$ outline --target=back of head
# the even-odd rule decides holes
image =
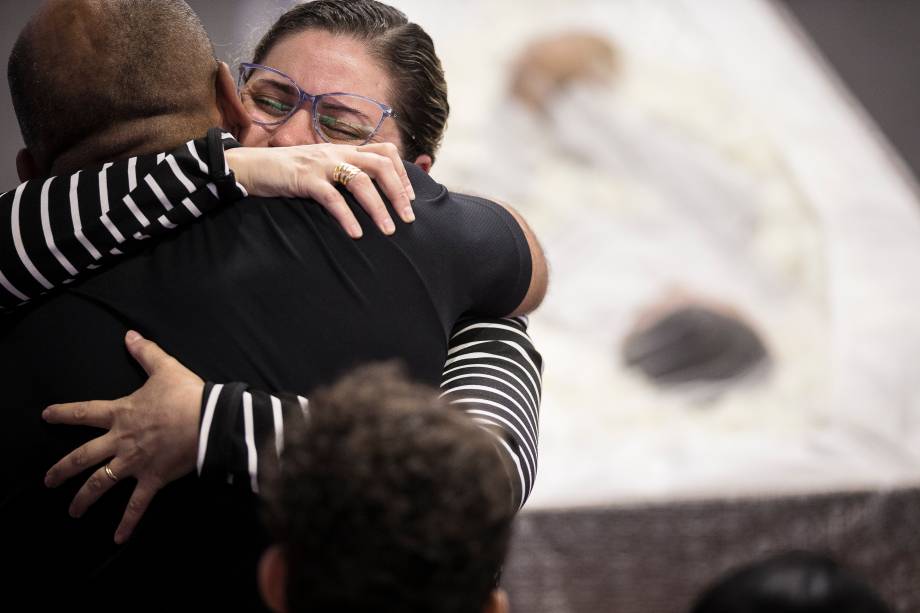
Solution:
[[[13,102],[26,146],[41,167],[50,168],[67,154],[66,169],[116,157],[154,139],[159,144],[172,139],[183,140],[188,132],[198,137],[208,126],[209,105],[214,105],[214,77],[217,65],[209,38],[191,8],[181,0],[48,0],[18,37],[8,63],[8,76]]]
[[[407,383],[397,369],[379,366],[361,369],[329,390],[311,398],[306,428],[287,441],[280,478],[270,494],[270,524],[287,562],[287,602],[290,611],[338,611],[342,613],[480,613],[487,602],[507,549],[513,513],[507,481],[489,435],[466,416],[444,406],[432,390]]]
[[[708,589],[698,600],[690,613],[890,613],[890,609],[870,588],[827,557],[807,552],[788,552],[744,567],[730,574]]]
[[[399,128],[404,148],[403,158],[414,161],[419,155],[426,154],[434,158],[442,140],[449,112],[446,79],[431,38],[419,25],[409,22],[405,14],[395,8],[375,0],[315,0],[297,5],[281,16],[259,42],[254,53],[253,62],[261,63],[271,50],[282,38],[305,30],[316,29],[365,41],[371,54],[378,60],[390,78],[392,92],[390,101],[395,111],[395,120]]]

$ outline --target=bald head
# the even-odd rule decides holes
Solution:
[[[13,102],[27,148],[40,167],[58,170],[62,156],[73,168],[105,159],[114,159],[129,151],[133,154],[147,142],[197,136],[214,122],[215,108],[214,84],[217,65],[210,40],[192,9],[182,0],[49,0],[40,9],[19,36],[9,60],[8,75]]]

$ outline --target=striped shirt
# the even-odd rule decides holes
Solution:
[[[178,227],[191,222],[221,204],[244,198],[247,190],[236,182],[224,159],[222,145],[237,146],[230,136],[212,129],[209,138],[186,142],[174,151],[137,157],[64,176],[25,183],[0,197],[0,313],[11,311],[60,287]],[[532,489],[537,467],[538,418],[541,387],[542,361],[526,332],[526,318],[468,319],[453,328],[441,385],[446,400],[495,435],[496,447],[508,468],[515,504],[522,505]],[[256,493],[265,464],[275,462],[282,449],[285,420],[302,418],[306,400],[296,395],[274,395],[249,389],[244,383],[208,384],[203,400],[197,468],[201,476],[246,483]],[[128,194],[120,198],[110,198],[110,194]]]
[[[451,338],[441,384],[442,395],[450,405],[466,413],[494,436],[497,449],[508,471],[514,502],[519,508],[524,503],[533,486],[537,467],[538,422],[541,390],[542,360],[526,332],[526,317],[486,319],[467,319],[457,324]],[[285,423],[302,420],[309,409],[309,399],[296,394],[272,394],[252,389],[244,383],[215,384],[208,382],[205,387],[199,437],[197,468],[200,477],[244,484],[258,493],[261,477],[270,473],[283,450]]]
[[[187,142],[172,152],[141,156],[64,176],[26,182],[0,197],[0,309],[7,311],[71,282],[79,275],[100,267],[122,254],[142,247],[147,239],[163,235],[179,226],[189,223],[224,202],[231,202],[246,196],[246,190],[235,181],[223,157],[223,149],[202,140]],[[110,194],[127,194],[121,198],[110,198]],[[226,134],[228,143],[235,142]]]

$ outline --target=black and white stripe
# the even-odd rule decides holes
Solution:
[[[185,143],[173,152],[135,157],[115,163],[107,163],[95,171],[85,170],[69,175],[27,182],[0,196],[0,309],[8,310],[69,282],[82,273],[99,267],[114,257],[137,248],[146,239],[164,233],[188,222],[217,206],[245,196],[246,190],[232,178],[222,153],[222,147],[209,148],[206,138]],[[219,151],[218,159],[209,159],[209,151]],[[210,138],[223,140],[223,134],[216,132]]]
[[[274,395],[249,389],[244,383],[216,384],[206,383],[202,401],[202,418],[200,422],[197,470],[200,477],[235,483],[246,483],[248,488],[258,494],[260,476],[266,474],[269,465],[275,465],[283,450],[285,423],[293,423],[303,419],[308,407],[307,399],[300,396],[285,394]]]
[[[512,462],[517,473],[512,480],[516,487],[519,504],[523,505],[533,487],[537,470],[537,454],[539,434],[539,411],[542,386],[542,360],[526,332],[526,318],[505,318],[497,320],[468,320],[457,325],[450,341],[450,347],[442,378],[442,396],[451,404],[466,412],[478,423],[488,426],[491,433],[501,432],[498,450]]]
[[[533,487],[537,468],[538,423],[541,389],[542,359],[526,332],[526,318],[466,320],[457,326],[450,340],[449,355],[442,378],[442,396],[495,436],[497,450],[513,469],[511,483],[515,506],[522,506]],[[239,383],[221,385],[208,383],[204,392],[198,455],[198,473],[203,477],[238,483],[248,483],[253,492],[258,492],[260,476],[273,469],[283,449],[284,421],[291,419],[301,420],[308,409],[308,401],[301,396],[284,395],[278,396],[249,389],[247,385]]]

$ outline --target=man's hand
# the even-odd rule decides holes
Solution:
[[[118,480],[133,476],[138,481],[115,535],[115,542],[120,544],[128,539],[156,493],[167,484],[190,472],[195,467],[201,401],[204,385],[202,380],[152,342],[131,331],[125,337],[127,349],[149,375],[148,381],[131,395],[112,401],[89,401],[48,406],[42,415],[47,422],[56,424],[85,425],[106,429],[107,433],[86,443],[63,458],[48,471],[44,483],[49,487],[54,487],[90,467],[109,460],[108,464],[95,471],[75,496],[69,511],[73,517],[79,517]]]
[[[394,234],[395,226],[372,180],[376,182],[404,221],[408,223],[414,220],[411,203],[415,195],[397,148],[392,143],[374,143],[359,147],[335,144],[317,144],[272,148],[237,148],[226,151],[225,156],[238,181],[253,195],[265,197],[309,197],[328,210],[352,238],[361,238],[362,230],[354,215],[335,186],[333,173],[337,165],[346,162],[363,170],[345,186],[368,213],[384,234]]]

